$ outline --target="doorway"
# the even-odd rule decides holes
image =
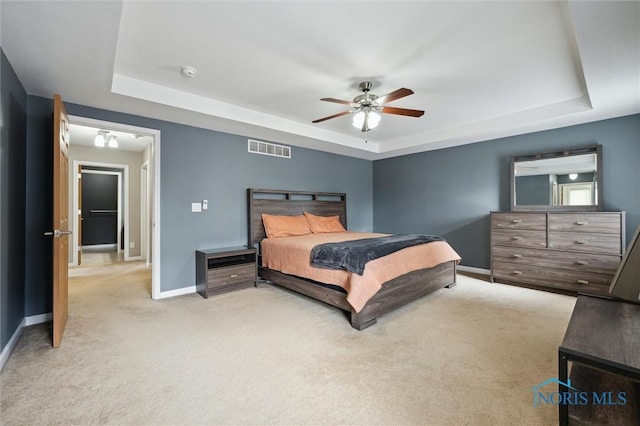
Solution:
[[[125,250],[125,242],[129,239],[125,235],[129,229],[127,217],[123,212],[128,211],[127,200],[123,178],[127,172],[127,167],[122,164],[122,168],[110,167],[106,164],[100,163],[90,163],[79,161],[74,161],[74,169],[79,170],[77,185],[77,208],[78,213],[77,224],[78,231],[74,239],[72,265],[81,265],[86,253],[114,253],[113,259],[132,260]],[[124,253],[126,256],[117,256]]]
[[[140,256],[131,256],[129,242],[131,238],[130,233],[129,212],[130,208],[129,189],[129,166],[125,164],[109,163],[73,159],[73,170],[79,171],[71,178],[72,184],[70,192],[73,202],[72,211],[77,212],[72,221],[73,235],[70,255],[71,261],[69,266],[79,266],[82,262],[82,251],[86,249],[109,249],[111,244],[117,253],[122,253],[124,261],[138,260]],[[97,186],[91,185],[87,186],[85,181],[93,181]],[[112,196],[112,201],[103,200],[104,196]],[[71,156],[75,155],[73,143],[70,150]],[[109,241],[108,235],[113,235],[113,242]],[[89,231],[89,236],[85,235],[85,231]],[[108,204],[116,207],[110,209]],[[115,182],[109,178],[115,178]]]
[[[70,209],[76,217],[80,216],[81,203],[78,198],[78,184],[81,168],[86,166],[103,170],[111,168],[121,169],[122,189],[121,197],[122,207],[122,223],[116,236],[120,238],[115,245],[124,252],[124,260],[144,260],[151,271],[151,297],[157,299],[162,297],[160,290],[160,252],[159,248],[160,218],[160,131],[158,130],[75,116],[68,116],[72,128],[77,127],[79,132],[88,132],[84,138],[71,136],[72,152],[75,144],[83,145],[78,151],[100,148],[101,157],[106,162],[74,160],[72,179],[73,184]],[[138,150],[143,159],[133,168],[126,164],[116,162],[117,158],[117,151],[137,150],[131,147],[133,143],[144,144],[144,148]],[[118,135],[119,147],[93,145],[93,139],[97,134]],[[73,238],[76,245],[71,254],[74,258],[73,264],[77,265],[79,238]],[[74,235],[78,236],[79,228],[77,219],[73,223]],[[141,165],[144,165],[144,173]]]

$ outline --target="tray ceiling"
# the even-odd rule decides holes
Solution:
[[[483,2],[336,2],[326,1],[268,2],[180,2],[176,1],[44,2],[2,2],[2,47],[28,94],[49,97],[58,92],[69,102],[192,125],[273,141],[371,159],[388,157],[620,116],[640,113],[640,4],[636,2]],[[365,79],[375,83],[372,92],[381,95],[404,86],[416,93],[394,102],[392,106],[427,110],[422,118],[383,115],[379,127],[365,135],[352,127],[349,115],[314,125],[310,121],[345,110],[342,106],[319,101],[323,96],[349,100],[359,94],[358,84]],[[179,73],[184,64],[197,68],[198,74],[190,80]]]

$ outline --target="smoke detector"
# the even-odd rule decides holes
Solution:
[[[191,78],[195,77],[197,74],[197,70],[194,68],[190,66],[183,66],[181,69],[181,73],[184,77]]]

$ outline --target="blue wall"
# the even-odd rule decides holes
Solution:
[[[68,114],[161,130],[161,278],[162,292],[195,285],[195,249],[246,244],[247,224],[246,188],[253,187],[261,188],[342,192],[347,192],[349,229],[360,231],[371,231],[373,227],[373,213],[372,162],[303,148],[292,147],[292,159],[286,159],[247,153],[247,137],[229,134],[131,115],[66,103]],[[30,200],[28,222],[34,233],[28,236],[29,253],[46,258],[50,257],[50,242],[40,237],[42,231],[50,226],[51,196],[50,171],[51,155],[42,153],[51,138],[52,99],[29,96],[29,151],[39,158],[30,158],[36,170],[30,168],[27,192]],[[27,284],[26,315],[33,315],[51,311],[50,263],[41,271],[31,271]],[[202,213],[191,213],[191,202],[209,201],[209,210]]]
[[[26,204],[25,200],[26,176],[26,123],[27,95],[4,53],[0,49],[0,96],[1,100],[0,129],[0,330],[0,351],[2,351],[25,316],[25,214]]]
[[[509,158],[514,155],[599,144],[603,144],[603,193],[604,209],[612,211],[626,210],[626,234],[628,242],[640,222],[640,114],[624,117],[450,148],[375,161],[373,166],[374,192],[374,230],[380,232],[423,232],[443,235],[461,255],[463,265],[489,269],[489,212],[493,210],[509,210]]]

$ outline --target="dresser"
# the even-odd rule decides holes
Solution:
[[[579,292],[604,295],[608,293],[609,286],[624,253],[625,217],[623,212],[491,212],[491,275],[492,281],[572,294]]]

